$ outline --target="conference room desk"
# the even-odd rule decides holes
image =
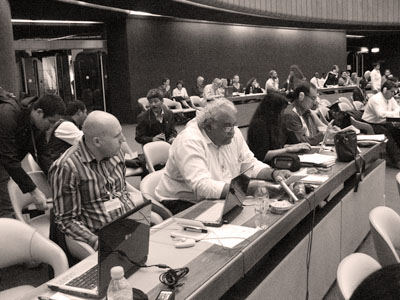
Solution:
[[[259,93],[255,94],[250,94],[231,97],[227,98],[232,101],[235,105],[238,111],[237,116],[237,126],[240,128],[249,126],[251,119],[261,100],[265,97],[266,93]]]
[[[355,85],[352,85],[348,86],[338,86],[323,88],[318,88],[317,91],[318,92],[321,99],[325,99],[333,103],[337,101],[339,97],[345,97],[349,99],[352,99],[352,97],[354,89],[358,89],[360,88]]]
[[[163,263],[175,268],[186,266],[191,270],[182,281],[185,285],[177,289],[176,299],[233,299],[232,295],[237,299],[302,299],[305,294],[305,265],[307,244],[312,216],[310,212],[315,208],[314,236],[312,249],[310,279],[310,299],[321,299],[335,279],[336,268],[342,258],[355,250],[369,231],[368,214],[373,207],[384,204],[384,186],[385,164],[381,157],[385,147],[382,143],[369,148],[362,148],[363,155],[367,163],[366,175],[360,184],[356,194],[353,189],[356,167],[354,161],[349,163],[336,163],[328,173],[330,178],[313,192],[307,195],[308,200],[299,201],[290,211],[282,215],[270,214],[268,230],[259,230],[233,248],[221,247],[218,243],[212,244],[205,240],[199,242],[192,248],[176,249],[170,236],[171,232],[179,229],[173,220],[169,219],[151,229],[149,258],[146,264]],[[128,279],[133,287],[143,290],[151,299],[155,299],[161,289],[165,288],[158,278],[163,271],[156,268],[144,268],[139,270]],[[254,227],[254,206],[245,206],[240,215],[233,220],[232,224]],[[49,296],[53,293],[43,284],[22,299],[25,300],[35,299],[39,294]],[[182,216],[193,208],[182,212]]]

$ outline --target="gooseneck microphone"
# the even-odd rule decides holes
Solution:
[[[289,202],[291,202],[293,204],[294,202],[298,202],[299,200],[292,190],[287,185],[282,177],[283,176],[278,176],[277,175],[276,180],[280,185],[286,192],[290,197]]]

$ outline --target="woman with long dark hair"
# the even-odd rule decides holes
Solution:
[[[311,146],[307,143],[292,144],[297,142],[296,137],[282,126],[281,115],[289,103],[284,96],[276,92],[271,92],[266,95],[259,105],[254,114],[250,123],[247,136],[249,147],[257,159],[266,162],[270,161],[274,157],[289,152],[298,152],[303,150],[306,151],[311,149]]]
[[[263,93],[263,91],[256,79],[257,78],[253,77],[248,81],[245,91],[245,94],[262,93]]]
[[[298,65],[291,65],[289,69],[290,70],[289,77],[289,92],[294,91],[295,88],[299,85],[306,81],[306,78]]]

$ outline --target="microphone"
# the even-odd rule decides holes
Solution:
[[[292,190],[287,185],[282,177],[283,176],[278,176],[277,175],[276,180],[280,185],[286,192],[290,197],[289,202],[291,202],[293,204],[294,202],[298,202],[299,200]]]

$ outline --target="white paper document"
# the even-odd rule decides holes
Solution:
[[[386,138],[384,134],[365,135],[360,135],[362,134],[358,135],[357,136],[357,141],[372,141],[383,142]]]
[[[248,227],[229,224],[227,224],[220,227],[207,227],[208,231],[208,235],[202,239],[202,241],[218,245],[229,248],[232,248],[239,244],[250,237],[260,229]]]
[[[314,154],[307,154],[299,155],[300,161],[302,163],[313,165],[317,165],[330,166],[336,163],[336,156],[331,155],[327,155],[316,153],[312,153]]]

